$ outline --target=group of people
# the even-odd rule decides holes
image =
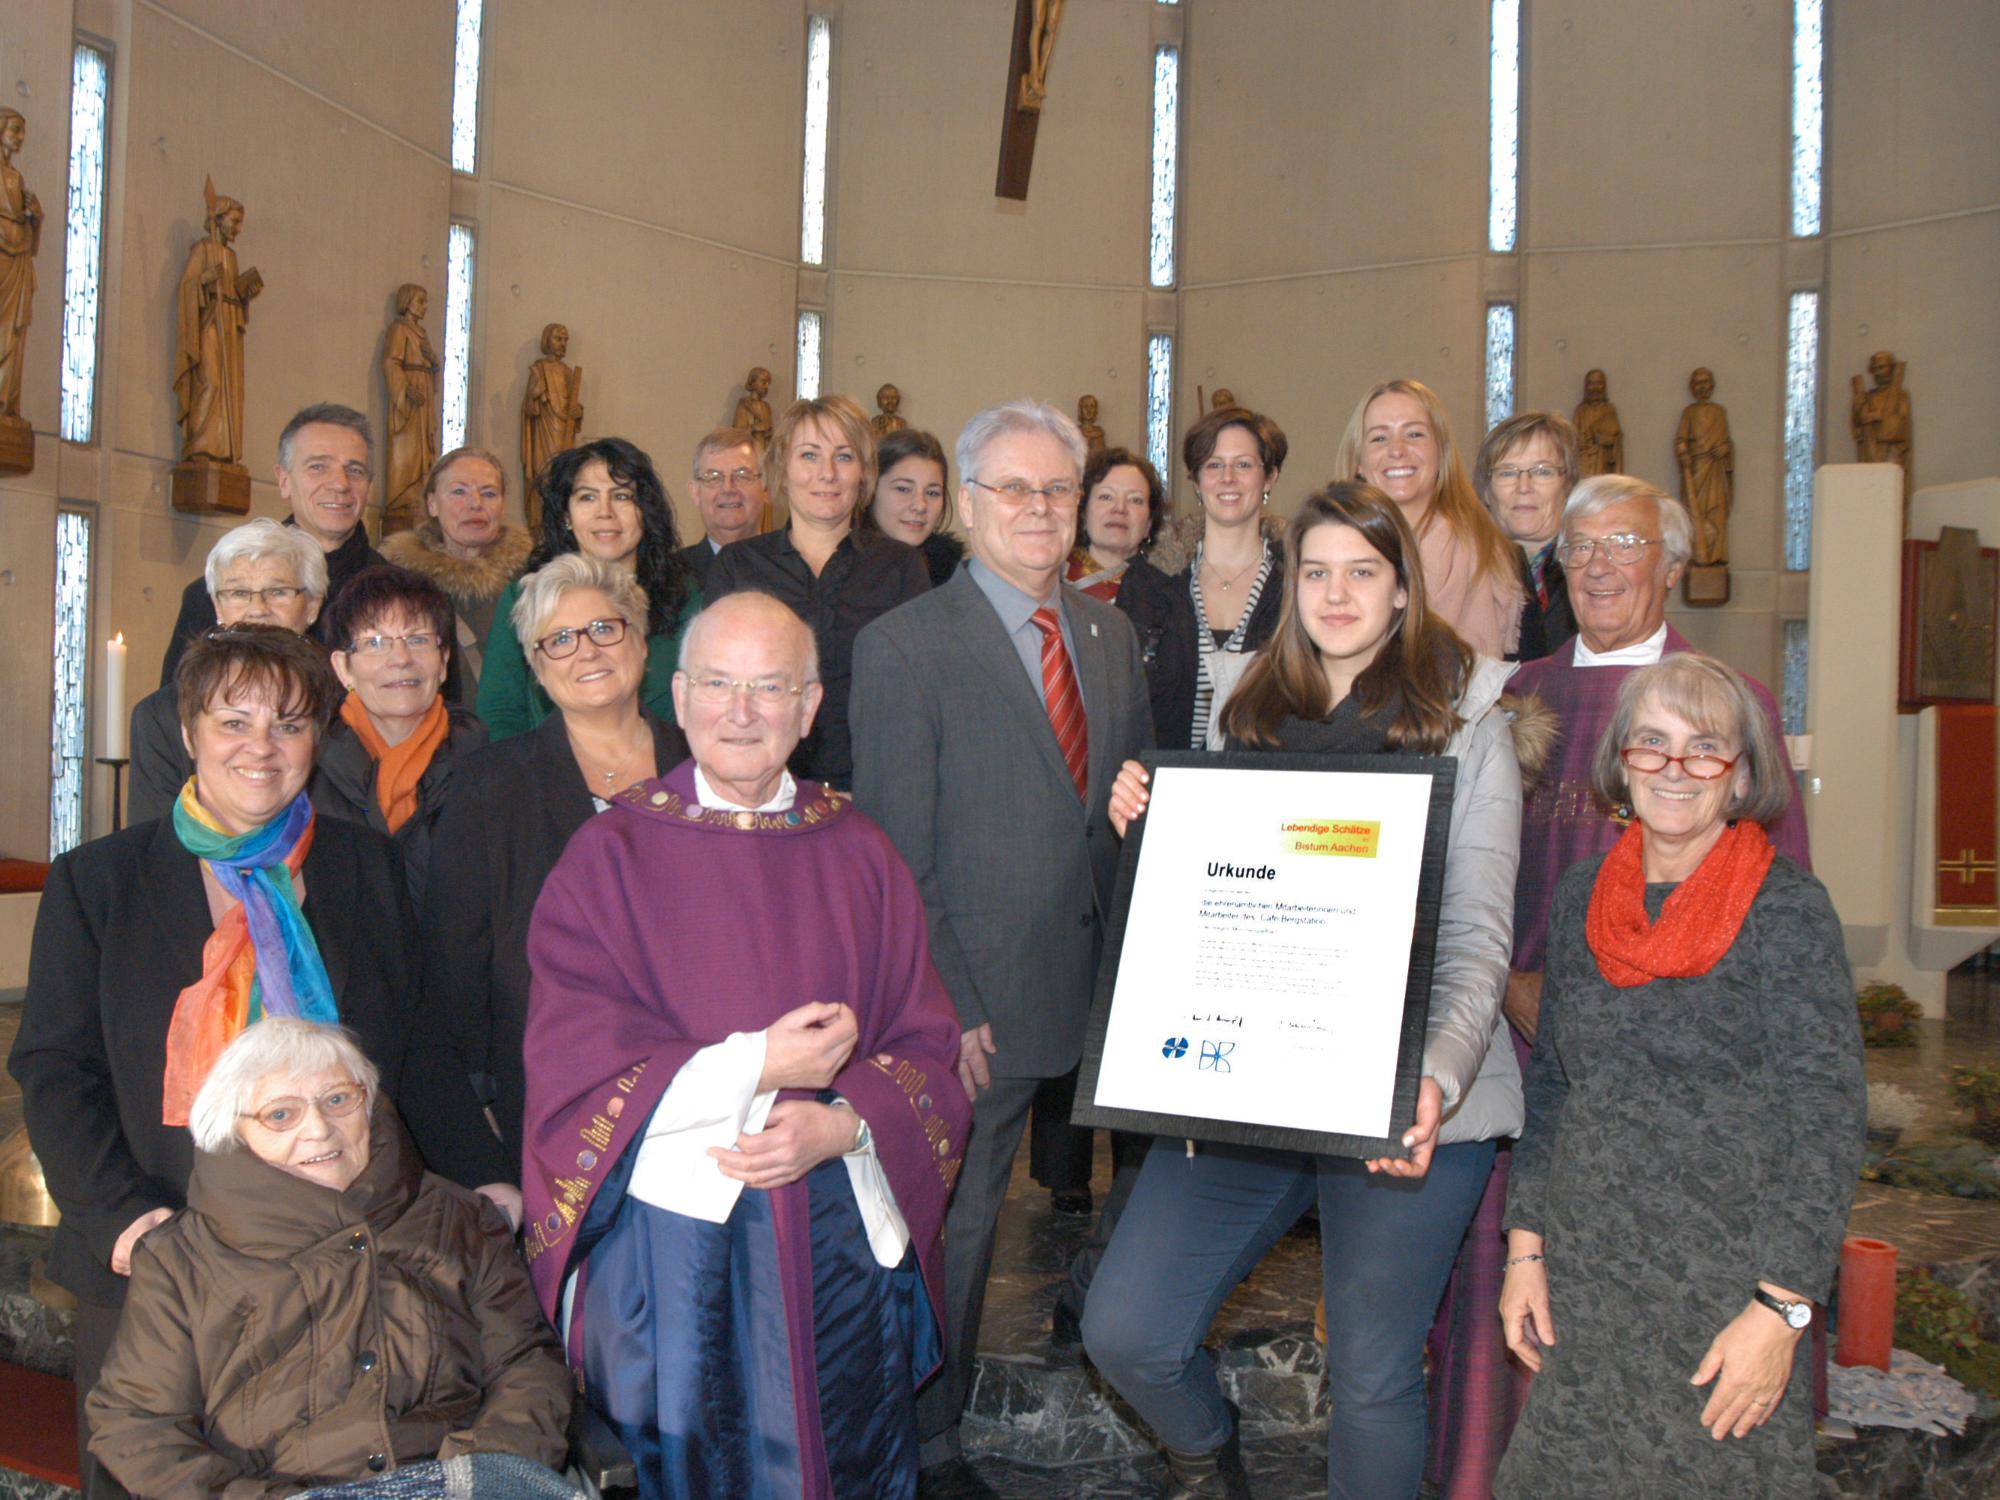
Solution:
[[[1417,1112],[1400,1153],[1368,1162],[1133,1137],[1053,1314],[1162,1444],[1175,1497],[1245,1495],[1235,1413],[1201,1344],[1220,1303],[1311,1204],[1319,1208],[1330,1401],[1328,1494],[1411,1497],[1428,1471],[1449,1495],[1807,1494],[1811,1483],[1809,1364],[1792,1350],[1827,1294],[1861,1153],[1860,1047],[1837,919],[1813,877],[1770,694],[1675,635],[1665,605],[1691,550],[1686,509],[1637,478],[1578,479],[1574,430],[1543,412],[1497,426],[1467,471],[1434,393],[1402,379],[1368,391],[1347,423],[1334,479],[1275,514],[1288,440],[1272,418],[1235,406],[1206,414],[1181,447],[1199,506],[1176,518],[1154,467],[1033,400],[985,409],[946,448],[911,428],[880,438],[845,396],[794,403],[761,446],[735,428],[702,438],[688,479],[706,535],[684,547],[652,458],[617,437],[560,452],[537,475],[534,537],[506,524],[503,467],[476,448],[445,454],[423,483],[424,524],[373,553],[359,524],[374,458],[366,419],[331,403],[303,409],[280,438],[277,483],[293,514],[228,532],[185,601],[159,690],[134,707],[134,825],[59,858],[43,895],[13,1071],[59,1209],[49,1274],[75,1293],[79,1430],[91,1494],[265,1493],[368,1483],[498,1495],[558,1493],[573,1388],[623,1439],[647,1496],[965,1496],[991,1493],[959,1446],[999,1214],[1024,1132],[1088,1184],[1089,1137],[1066,1123],[1125,830],[1145,813],[1149,749],[1445,755],[1458,767]]]

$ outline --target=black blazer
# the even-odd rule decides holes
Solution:
[[[167,817],[193,769],[181,734],[176,687],[171,683],[138,700],[131,711],[129,742],[131,769],[127,814],[129,826]]]
[[[678,554],[679,559],[689,570],[698,588],[706,595],[708,575],[718,553],[704,536],[692,544],[681,549]]]
[[[489,745],[458,764],[450,796],[433,832],[424,937],[424,1012],[417,1025],[409,1062],[410,1102],[399,1107],[434,1171],[468,1186],[520,1179],[524,1082],[522,1043],[530,980],[526,949],[529,926],[543,884],[572,835],[595,814],[591,793],[570,750],[563,718],[558,712],[531,732]],[[647,716],[654,735],[656,766],[662,774],[688,758],[687,742],[676,725]],[[454,1107],[435,1113],[430,1101],[463,1098],[468,1082],[499,1128],[460,1129],[465,1116]]]
[[[1198,683],[1198,631],[1185,574],[1167,575],[1142,557],[1130,561],[1114,601],[1134,626],[1148,683],[1155,745],[1179,750],[1189,745]],[[1267,582],[1266,598],[1273,592]]]
[[[213,930],[198,861],[183,849],[169,821],[149,821],[86,844],[55,860],[40,899],[20,1028],[7,1065],[22,1089],[26,1125],[62,1218],[50,1246],[49,1275],[89,1305],[121,1306],[127,1280],[108,1269],[114,1243],[130,1222],[157,1208],[181,1209],[194,1150],[188,1130],[161,1123],[166,1036],[178,994],[202,975],[202,947]],[[400,1104],[402,1064],[420,978],[418,937],[397,850],[384,836],[355,825],[319,818],[303,869],[306,916],[325,964],[340,1015],[381,1073],[382,1089]]]
[[[1520,555],[1520,580],[1525,597],[1519,648],[1512,659],[1525,662],[1546,658],[1577,635],[1577,630],[1567,590],[1566,573],[1561,563],[1552,556],[1548,564],[1549,603],[1545,609],[1539,602],[1532,566],[1528,555],[1524,550]]]

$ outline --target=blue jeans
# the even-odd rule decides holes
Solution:
[[[1203,1341],[1222,1302],[1319,1195],[1332,1411],[1328,1439],[1328,1500],[1407,1500],[1416,1493],[1425,1462],[1427,1423],[1423,1347],[1463,1236],[1482,1196],[1496,1148],[1491,1141],[1439,1146],[1426,1177],[1416,1182],[1370,1175],[1359,1161],[1205,1144],[1189,1160],[1182,1142],[1161,1140],[1149,1154],[1090,1289],[1083,1319],[1083,1340],[1095,1365],[1169,1448],[1194,1454],[1218,1449],[1230,1436],[1230,1417]]]

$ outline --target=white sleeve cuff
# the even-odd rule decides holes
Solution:
[[[871,1141],[866,1148],[843,1156],[850,1183],[867,1235],[871,1250],[878,1264],[886,1268],[893,1268],[901,1263],[910,1239],[906,1223],[895,1201],[889,1181]]]
[[[732,1148],[740,1135],[761,1131],[777,1096],[776,1091],[757,1092],[764,1065],[767,1041],[762,1031],[732,1034],[723,1042],[701,1049],[681,1068],[655,1110],[638,1150],[628,1189],[631,1195],[653,1206],[711,1223],[725,1223],[744,1185],[722,1173],[715,1159],[706,1154],[711,1147]]]

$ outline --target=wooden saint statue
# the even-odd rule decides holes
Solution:
[[[23,364],[36,284],[33,259],[39,253],[42,216],[40,204],[12,163],[25,141],[25,119],[18,111],[0,107],[0,473],[27,473],[34,464],[33,427],[20,416]]]
[[[1020,80],[1017,107],[1024,112],[1038,113],[1046,100],[1048,71],[1064,7],[1064,0],[1032,0],[1032,17],[1026,68]]]
[[[900,405],[900,390],[893,384],[884,383],[877,392],[878,413],[870,419],[872,429],[878,438],[908,427],[908,422],[898,414]]]
[[[1684,409],[1676,432],[1675,449],[1681,481],[1681,496],[1694,522],[1693,555],[1684,579],[1687,603],[1704,605],[1725,603],[1728,597],[1728,520],[1733,501],[1733,447],[1726,410],[1711,399],[1715,381],[1710,369],[1697,368],[1690,377],[1690,391],[1695,400]]]
[[[1093,457],[1105,448],[1104,431],[1098,422],[1099,412],[1099,402],[1094,394],[1085,394],[1079,398],[1077,409],[1077,424],[1086,441],[1088,453]]]
[[[1858,462],[1894,463],[1902,466],[1904,502],[1907,510],[1913,464],[1912,415],[1910,398],[1904,387],[1905,365],[1887,351],[1878,351],[1869,360],[1869,375],[1874,387],[1864,390],[1861,376],[1853,376],[1851,420]]]
[[[1579,476],[1585,478],[1600,474],[1625,472],[1623,437],[1616,406],[1608,399],[1608,382],[1604,370],[1594,369],[1585,374],[1585,400],[1575,409],[1574,422],[1579,442]]]
[[[767,400],[771,384],[771,372],[763,367],[752,367],[744,383],[745,394],[737,404],[731,425],[749,431],[754,448],[761,455],[770,437],[773,425],[771,409]]]
[[[1218,387],[1211,399],[1210,410],[1217,411],[1234,408],[1238,405],[1237,399],[1229,388]]]
[[[567,326],[553,322],[543,329],[539,346],[543,356],[531,366],[522,408],[521,452],[525,478],[524,503],[529,532],[539,535],[540,515],[535,480],[550,458],[576,444],[585,410],[580,401],[582,369],[565,364],[570,335]]]
[[[387,331],[381,362],[387,395],[387,455],[382,536],[413,528],[423,519],[423,483],[440,453],[442,364],[422,323],[429,303],[426,288],[407,283],[397,291],[397,317]]]
[[[247,512],[250,479],[244,466],[245,336],[250,302],[263,290],[263,280],[258,270],[239,271],[234,245],[244,221],[243,204],[216,192],[211,178],[205,180],[205,236],[192,247],[177,289],[175,378],[177,419],[182,431],[181,460],[174,470],[173,503],[178,510]]]

